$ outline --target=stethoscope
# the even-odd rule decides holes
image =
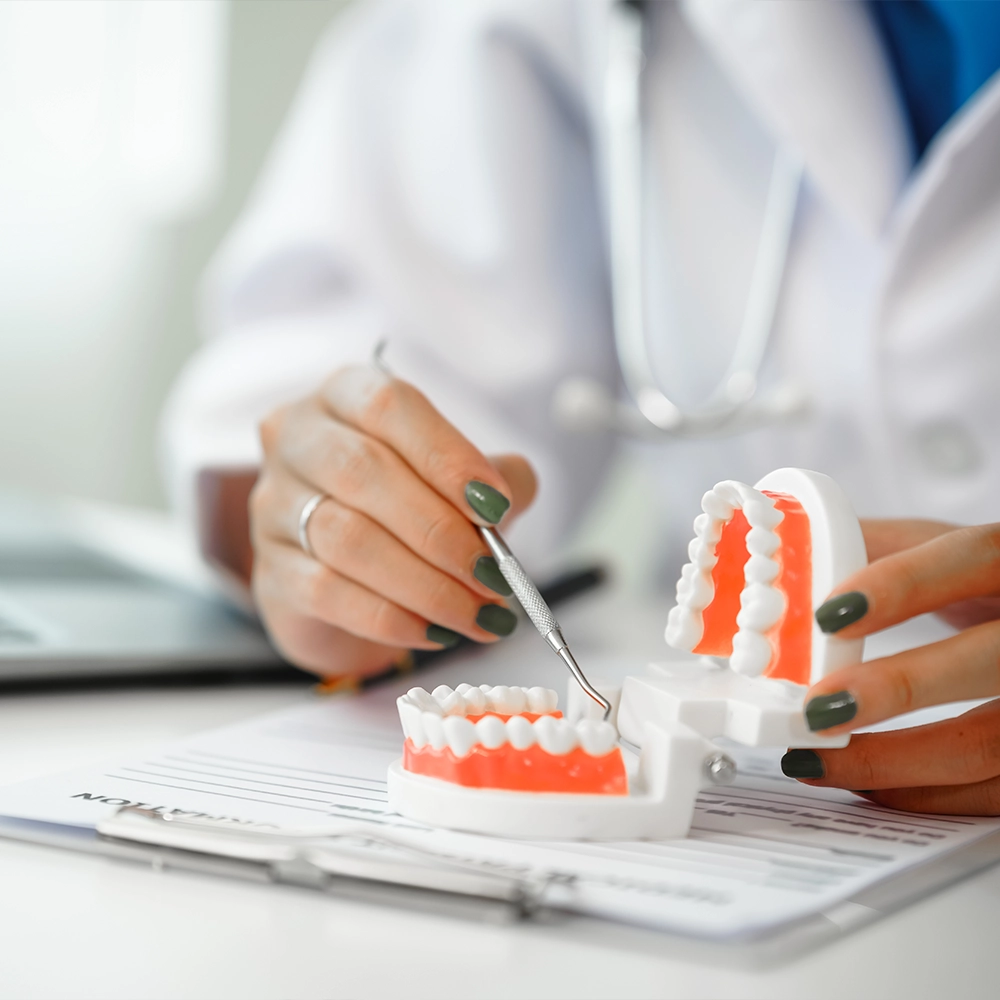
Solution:
[[[779,144],[774,158],[754,268],[740,333],[730,362],[714,391],[697,407],[686,411],[661,390],[648,352],[644,319],[643,216],[641,89],[643,54],[643,5],[617,0],[611,5],[608,61],[604,87],[607,199],[614,343],[624,384],[632,403],[621,402],[602,384],[587,377],[568,377],[557,386],[552,405],[558,422],[575,429],[608,429],[638,437],[692,437],[729,436],[801,415],[806,409],[805,393],[789,381],[764,394],[758,391],[758,376],[771,335],[793,229],[803,170],[799,157],[789,148]]]

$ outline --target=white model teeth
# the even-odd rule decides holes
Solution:
[[[442,750],[447,743],[447,737],[445,733],[442,717],[432,712],[423,712],[421,718],[426,740],[435,750]]]
[[[475,725],[477,741],[487,748],[492,749],[500,747],[507,741],[507,734],[506,723],[496,716],[488,715],[479,720]]]
[[[718,560],[716,549],[723,527],[732,517],[736,509],[742,509],[750,528],[745,539],[749,556],[744,569],[745,587],[741,594],[741,610],[737,618],[738,631],[734,639],[730,667],[749,676],[760,675],[767,667],[774,652],[765,634],[779,622],[786,609],[786,596],[773,584],[780,572],[780,563],[773,557],[780,547],[780,538],[774,530],[784,519],[784,513],[777,509],[773,499],[745,484],[734,481],[720,482],[702,497],[702,512],[694,521],[695,536],[688,548],[689,561],[683,568],[677,586],[677,603],[669,612],[665,638],[671,647],[691,652],[698,644],[704,633],[703,612],[715,596],[712,571]]]
[[[471,715],[480,715],[487,711],[488,705],[487,697],[484,691],[480,688],[466,684],[462,684],[455,690],[455,694],[460,695],[464,700],[466,708],[466,714]]]
[[[723,521],[719,519],[716,519],[707,513],[702,513],[695,518],[694,525],[696,536],[713,545],[719,541],[721,537]]]
[[[770,661],[773,651],[769,639],[760,632],[746,628],[741,628],[733,638],[733,653],[730,659],[730,666],[734,671],[749,676],[758,676]]]
[[[784,594],[775,587],[761,583],[747,584],[741,594],[741,609],[736,620],[738,627],[762,633],[774,626],[781,618],[785,611],[786,601]]]
[[[774,531],[760,527],[752,527],[746,536],[746,549],[752,555],[762,555],[768,557],[772,556],[780,546],[780,539]]]
[[[466,757],[477,744],[493,750],[509,742],[516,750],[525,750],[536,744],[551,755],[566,755],[579,746],[590,756],[604,756],[615,748],[618,736],[616,729],[610,723],[584,719],[575,724],[548,714],[556,709],[558,697],[555,691],[538,687],[529,689],[517,688],[461,685],[454,690],[442,684],[431,695],[421,688],[414,688],[396,700],[404,734],[418,748],[429,745],[438,751],[448,746],[458,758]],[[512,716],[506,722],[495,715],[486,715],[474,723],[466,716],[482,714],[484,702],[489,710]],[[520,714],[512,714],[509,705],[525,705],[521,710],[541,714],[534,724]],[[459,698],[466,706],[466,712],[455,711]]]
[[[421,688],[413,688],[407,695],[424,711],[438,711],[444,715],[480,715],[488,711],[506,715],[515,715],[527,711],[537,714],[554,712],[558,704],[558,695],[554,690],[538,687],[531,688],[482,685],[477,688],[467,684],[460,684],[454,690],[446,685],[439,685],[430,695]]]
[[[759,554],[751,555],[744,568],[745,580],[749,583],[772,583],[777,577],[780,571],[780,564],[772,558]]]
[[[703,621],[701,609],[695,610],[680,603],[681,598],[679,594],[677,605],[669,612],[665,635],[667,643],[674,648],[690,651],[700,642],[703,634]]]
[[[547,716],[543,716],[534,724],[535,732],[539,745],[548,753],[554,755],[565,755],[575,749],[579,744],[575,725],[564,719]]]
[[[539,714],[543,714],[555,711],[558,704],[558,696],[556,692],[550,689],[535,686],[527,690],[529,709],[532,713]]]
[[[450,716],[444,720],[443,725],[444,735],[448,744],[458,756],[466,756],[479,738],[476,725],[463,716]]]
[[[745,501],[742,508],[749,524],[753,526],[768,529],[773,529],[784,520],[784,514],[775,507],[773,500],[759,492],[759,496],[763,498],[763,503],[755,498]]]
[[[506,728],[507,739],[516,750],[525,750],[531,747],[536,741],[535,731],[531,722],[522,716],[514,716],[507,721]]]

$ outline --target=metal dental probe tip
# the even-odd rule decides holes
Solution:
[[[497,531],[493,528],[479,527],[479,532],[489,547],[501,572],[538,632],[555,652],[561,657],[580,686],[604,711],[604,721],[608,720],[611,712],[611,704],[590,683],[575,660],[552,612],[536,587]]]

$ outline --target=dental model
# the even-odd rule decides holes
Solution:
[[[762,676],[809,686],[834,669],[860,659],[861,642],[822,633],[814,622],[813,611],[839,582],[868,563],[859,523],[845,495],[829,477],[799,469],[781,469],[766,476],[753,487],[733,481],[720,482],[702,498],[703,513],[694,521],[695,536],[677,588],[677,606],[670,611],[666,633],[667,644],[679,650],[728,659],[730,668],[748,677]]]
[[[724,781],[733,768],[719,749],[685,725],[669,723],[643,726],[643,751],[628,775],[614,724],[587,715],[600,709],[574,682],[571,689],[585,704],[570,722],[556,710],[556,692],[542,688],[439,686],[430,694],[417,687],[396,700],[406,738],[402,757],[388,767],[389,805],[403,816],[429,825],[505,837],[596,840],[659,839],[684,836],[690,825],[697,791],[705,784]]]
[[[669,645],[700,658],[652,664],[645,675],[625,678],[616,723],[623,738],[636,742],[649,721],[667,719],[685,724],[709,738],[726,737],[748,746],[808,747],[843,747],[850,736],[828,736],[808,729],[803,712],[806,689],[834,669],[862,659],[863,641],[824,634],[815,622],[813,611],[841,581],[867,564],[867,554],[859,523],[847,497],[830,477],[811,471],[789,468],[769,473],[753,487],[727,480],[705,493],[688,557],[677,586],[677,605],[670,611],[665,638]]]
[[[531,792],[582,793],[612,795],[627,795],[627,779],[615,728],[610,723],[586,719],[571,724],[556,710],[558,695],[551,689],[461,684],[454,690],[442,684],[430,694],[421,688],[414,688],[396,701],[405,737],[403,767],[406,771],[472,788],[494,788]]]
[[[810,732],[803,712],[806,689],[829,672],[861,658],[863,642],[821,633],[812,613],[834,588],[868,562],[861,528],[846,496],[829,477],[799,469],[779,469],[751,486],[733,481],[721,482],[705,494],[666,630],[667,644],[692,656],[651,664],[644,674],[627,676],[621,685],[571,681],[565,719],[557,709],[556,692],[544,688],[440,686],[430,694],[416,687],[396,701],[406,739],[402,758],[388,767],[390,807],[408,818],[435,826],[505,837],[609,840],[674,838],[687,835],[699,789],[733,780],[736,765],[712,740],[723,737],[751,747],[839,747],[851,738]]]

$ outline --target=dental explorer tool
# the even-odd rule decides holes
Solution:
[[[613,706],[589,682],[570,651],[557,620],[538,590],[496,529],[480,526],[478,530],[490,549],[501,572],[539,633],[549,645],[563,660],[580,686],[604,711],[603,719],[607,722]],[[383,357],[388,341],[382,338],[375,346],[371,362],[375,367],[390,377],[395,377]]]
[[[562,633],[558,621],[532,581],[495,528],[479,527],[479,532],[490,549],[504,578],[508,583],[535,627],[551,648],[561,657],[580,686],[604,710],[604,721],[608,720],[613,706],[589,682],[574,658]]]

